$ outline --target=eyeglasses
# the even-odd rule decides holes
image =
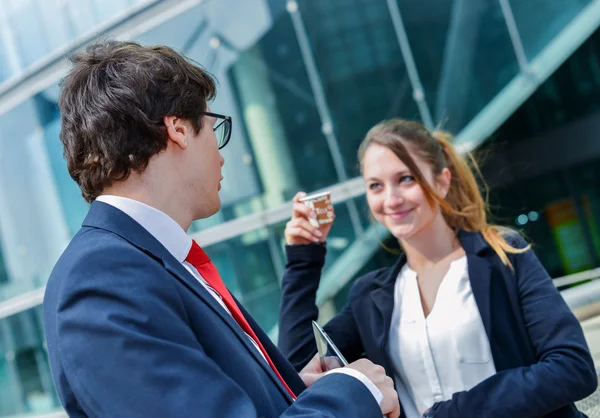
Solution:
[[[215,126],[213,126],[213,130],[215,134],[217,140],[218,148],[221,149],[226,146],[230,139],[232,127],[232,117],[209,112],[203,112],[204,115],[216,118],[217,120]]]

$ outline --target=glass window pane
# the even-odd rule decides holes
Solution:
[[[529,59],[533,59],[580,13],[593,1],[590,0],[509,0],[513,13],[526,54]]]
[[[421,118],[412,96],[412,91],[400,49],[385,1],[345,0],[327,1],[327,7],[322,6],[323,2],[318,0],[300,1],[300,10],[319,73],[329,110],[334,121],[334,132],[340,148],[345,170],[350,178],[359,175],[356,153],[359,145],[369,128],[383,119],[394,117],[413,119]]]
[[[81,0],[77,1],[69,0],[0,0],[0,55],[7,55],[7,59],[15,57],[9,57],[8,50],[12,51],[16,54],[20,70],[23,70],[64,46],[78,36],[90,34],[101,24],[123,12],[135,3],[131,0],[107,0],[101,2],[97,0]],[[11,75],[12,69],[0,64],[0,81]]]
[[[24,69],[35,62],[41,57],[51,52],[51,50],[44,32],[44,28],[41,22],[41,16],[37,9],[36,1],[32,0],[25,0],[18,2],[4,2],[6,16],[8,28],[12,33],[12,41],[20,59],[20,64]]]
[[[44,284],[52,267],[67,244],[71,234],[67,226],[48,152],[45,146],[45,134],[43,122],[36,106],[36,101],[31,99],[0,116],[0,194],[0,240],[3,244],[3,256],[10,279],[7,283],[0,286],[0,299],[15,296],[20,293],[38,288]]]
[[[224,242],[207,247],[206,251],[217,267],[223,280],[231,291],[257,321],[264,330],[268,332],[277,324],[281,293],[280,283],[285,263],[284,252],[285,239],[284,234],[286,220],[269,228],[262,228]],[[356,240],[352,227],[349,212],[346,203],[335,204],[336,218],[329,235],[327,243],[327,254],[324,272],[332,267],[339,258]],[[368,226],[368,216],[365,210],[363,198],[358,198],[355,203],[359,204],[361,214],[363,218],[364,226]]]
[[[572,205],[567,187],[560,173],[556,173],[531,179],[522,180],[495,189],[491,195],[491,204],[496,222],[522,231],[528,240],[534,244],[536,253],[547,270],[552,277],[559,277],[573,272],[587,269],[591,267],[591,261],[586,253],[587,249],[583,243],[581,226]],[[575,236],[581,239],[574,247],[572,243]],[[566,253],[569,249],[576,250]]]
[[[558,68],[554,74],[543,83],[523,105],[512,114],[495,135],[512,142],[542,134],[593,115],[600,110],[600,102],[597,98],[600,94],[600,33],[598,29],[573,55]]]
[[[6,266],[4,260],[3,253],[1,245],[0,246],[0,284],[8,282],[8,272],[7,274]],[[4,299],[1,296],[1,291],[0,293],[0,300]]]
[[[223,280],[233,295],[241,302],[263,329],[268,330],[276,323],[280,296],[279,278],[273,260],[281,257],[269,243],[269,231],[264,228],[206,248],[206,252],[217,267]]]
[[[398,0],[418,71],[425,90],[425,94],[435,123],[456,134],[500,92],[512,78],[518,74],[519,69],[498,0],[456,1],[425,0],[417,2],[410,0]]]
[[[42,322],[42,307],[37,307],[0,320],[0,416],[43,414],[61,411],[59,400],[53,386],[43,335]]]
[[[53,87],[38,95],[33,98],[43,130],[44,148],[47,153],[50,167],[62,209],[69,231],[71,237],[79,230],[90,206],[84,200],[78,186],[69,174],[66,161],[63,155],[63,149],[60,139],[60,113],[58,109],[58,85]]]
[[[592,239],[594,249],[599,259],[600,257],[600,160],[596,160],[581,165],[572,169],[571,174],[574,182],[580,194],[580,199],[586,220]]]
[[[527,239],[533,243],[536,253],[551,276],[555,278],[596,267],[599,263],[598,249],[600,244],[598,232],[597,199],[597,182],[593,177],[596,173],[592,168],[598,162],[598,151],[591,144],[587,144],[588,156],[579,152],[583,145],[590,141],[584,133],[574,141],[575,147],[563,147],[563,152],[554,159],[543,156],[553,154],[551,150],[564,145],[565,137],[577,136],[575,130],[562,129],[531,138],[520,136],[518,142],[509,137],[499,136],[494,143],[487,144],[482,153],[495,156],[483,163],[483,173],[491,190],[490,199],[493,222],[510,226],[524,232]],[[592,134],[591,141],[595,140]]]
[[[329,149],[325,138],[321,131],[321,123],[289,15],[283,12],[273,23],[272,27],[253,47],[241,53],[229,72],[229,80],[234,85],[242,120],[234,122],[234,129],[245,130],[252,153],[250,158],[262,185],[261,201],[264,208],[272,207],[292,198],[299,189],[312,190],[325,187],[338,181]]]

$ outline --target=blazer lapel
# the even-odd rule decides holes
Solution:
[[[373,328],[380,326],[381,328],[372,330],[373,334],[377,336],[377,344],[381,353],[381,358],[384,362],[383,366],[390,372],[392,371],[391,365],[387,352],[387,348],[389,337],[391,321],[394,307],[394,286],[400,270],[406,262],[406,258],[403,253],[397,261],[395,265],[380,277],[374,280],[375,289],[370,294],[371,299],[380,316],[380,320],[372,324]]]
[[[491,249],[487,243],[479,233],[462,231],[457,235],[467,255],[467,259],[469,279],[474,297],[484,326],[489,340],[492,341],[492,331],[490,299],[492,271],[490,263],[483,254]]]
[[[471,254],[467,254],[469,279],[474,297],[488,337],[491,341],[491,321],[490,298],[490,282],[492,274],[491,267],[488,261],[484,258]]]

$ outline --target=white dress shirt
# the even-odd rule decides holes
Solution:
[[[451,399],[454,393],[470,389],[485,379],[496,373],[489,342],[470,284],[466,256],[452,262],[439,287],[433,308],[427,317],[424,316],[416,273],[406,264],[398,275],[394,290],[394,306],[389,337],[388,351],[395,370],[395,379],[398,392],[403,408],[403,416],[407,418],[419,418],[429,408],[437,402]]]
[[[221,306],[230,316],[231,313],[217,292],[210,286],[193,265],[185,261],[192,245],[192,240],[178,223],[161,211],[157,209],[138,201],[120,196],[108,195],[100,195],[96,200],[110,205],[124,212],[143,227],[155,238],[181,263]],[[380,405],[383,399],[383,395],[376,386],[364,374],[353,369],[344,368],[333,370],[327,373],[343,373],[358,379],[368,388]],[[260,348],[251,336],[246,334],[261,356],[266,359]]]

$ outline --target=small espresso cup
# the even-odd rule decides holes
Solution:
[[[310,223],[314,226],[317,227],[324,224],[332,223],[334,219],[334,214],[333,207],[331,203],[331,192],[327,191],[316,193],[317,194],[308,195],[298,200],[310,208],[316,213],[316,218],[309,218]]]

